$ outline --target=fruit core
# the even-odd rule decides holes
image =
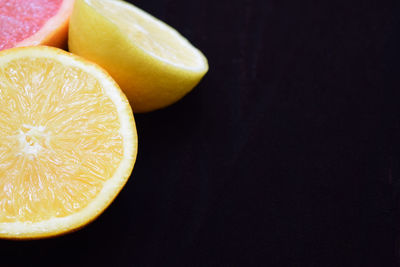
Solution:
[[[33,126],[24,124],[19,131],[18,135],[18,139],[20,144],[20,153],[27,155],[31,158],[36,155],[37,155],[40,150],[44,148],[48,147],[50,136],[45,130],[44,126]]]

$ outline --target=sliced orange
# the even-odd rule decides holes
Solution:
[[[66,48],[68,31],[68,22],[73,8],[74,0],[0,0],[0,50],[16,47],[39,45],[48,45],[62,48]]]
[[[133,113],[127,99],[113,79],[98,66],[85,60],[59,49],[41,46],[4,50],[0,52],[0,215],[0,238],[36,238],[52,236],[70,231],[85,225],[101,214],[117,195],[128,179],[134,166],[137,150],[137,137]]]

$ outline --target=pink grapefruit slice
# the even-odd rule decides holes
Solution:
[[[26,46],[45,45],[53,46],[62,48],[66,48],[68,31],[69,18],[73,8],[74,0],[0,0],[0,50],[16,47]]]

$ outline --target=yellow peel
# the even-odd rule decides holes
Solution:
[[[69,32],[69,47],[70,51],[95,62],[107,70],[120,86],[131,102],[134,112],[147,112],[167,106],[179,100],[196,86],[208,70],[208,62],[204,55],[175,30],[166,24],[140,9],[128,3],[112,0],[77,0],[74,7],[70,21]]]

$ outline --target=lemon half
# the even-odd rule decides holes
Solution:
[[[165,107],[179,100],[196,86],[208,70],[208,62],[204,55],[175,30],[166,24],[140,9],[126,2],[113,0],[77,0],[74,7],[70,21],[69,30],[69,51],[95,62],[107,70],[120,86],[131,102],[134,112],[146,112]]]

